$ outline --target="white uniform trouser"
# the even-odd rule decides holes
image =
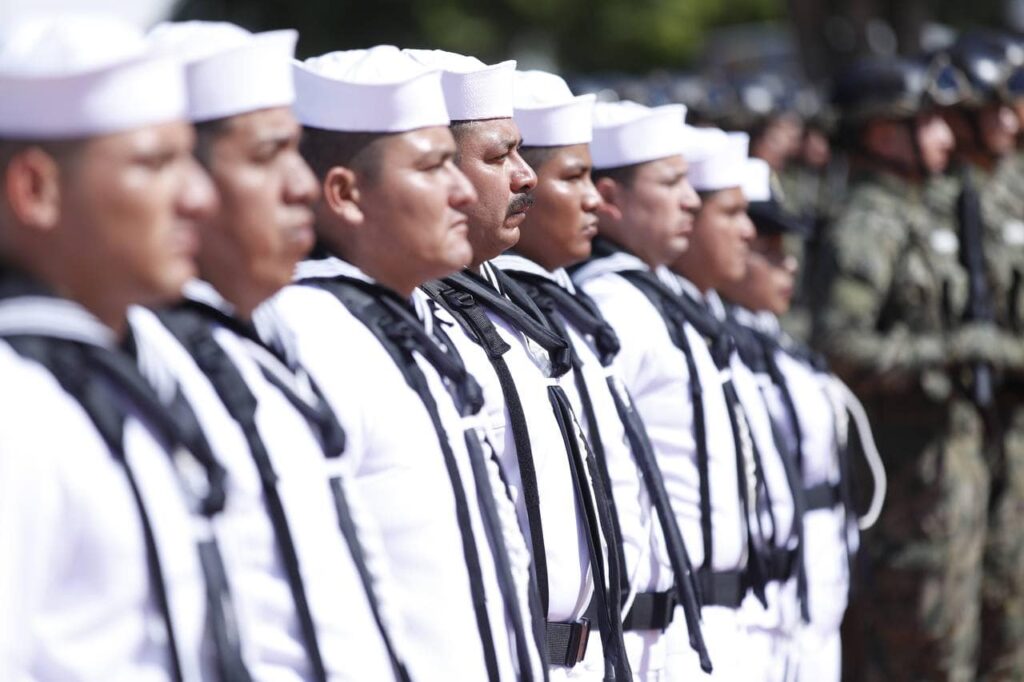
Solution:
[[[672,624],[667,632],[668,646],[667,675],[663,678],[671,682],[686,682],[712,680],[728,682],[764,679],[764,671],[758,668],[758,662],[745,654],[750,648],[749,637],[739,623],[738,610],[717,606],[705,606],[702,610],[702,631],[714,670],[709,676],[701,670],[698,654],[690,648],[685,619],[679,606]]]
[[[846,608],[849,578],[845,544],[843,538],[845,520],[842,512],[835,509],[823,509],[809,512],[804,516],[804,544],[811,622],[800,628],[796,638],[800,657],[799,682],[838,682],[841,677],[841,647],[840,628]]]
[[[767,608],[749,591],[739,611],[740,628],[744,631],[749,648],[744,651],[744,656],[749,657],[753,665],[762,672],[760,676],[748,678],[773,682],[793,682],[796,678],[798,659],[795,637],[799,615],[795,577],[784,583],[770,582],[765,589]]]
[[[669,679],[667,668],[668,663],[669,629],[664,632],[657,630],[644,630],[624,632],[624,641],[633,673],[634,682],[663,682]],[[677,611],[674,618],[682,618],[682,611]]]

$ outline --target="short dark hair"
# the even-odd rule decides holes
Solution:
[[[643,162],[633,164],[601,169],[594,168],[592,171],[592,178],[595,183],[602,178],[609,178],[617,183],[626,187],[630,187],[634,181],[637,170]]]
[[[231,117],[224,117],[194,124],[196,139],[194,150],[194,157],[205,167],[209,167],[213,144],[217,137],[227,132],[230,125]]]
[[[563,146],[524,146],[520,148],[519,153],[527,164],[533,168],[535,172],[551,159],[558,151],[564,148]]]
[[[455,163],[458,164],[461,158],[461,149],[463,138],[486,121],[480,120],[457,120],[451,122],[449,127],[456,145],[455,159]]]
[[[62,166],[72,162],[84,146],[87,139],[81,138],[63,140],[19,139],[0,139],[0,171],[6,170],[11,161],[19,154],[33,147],[38,148],[50,155]]]
[[[300,152],[319,180],[323,180],[330,169],[337,166],[344,166],[353,170],[372,181],[379,172],[381,157],[379,141],[394,135],[390,133],[343,132],[305,126],[299,148]]]

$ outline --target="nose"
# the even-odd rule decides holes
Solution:
[[[176,207],[180,216],[192,220],[202,220],[212,215],[217,208],[219,199],[212,180],[193,157],[189,156],[185,163],[184,177],[179,190]]]
[[[588,173],[586,180],[583,196],[582,207],[585,212],[590,213],[595,213],[601,204],[601,197]]]
[[[952,151],[955,145],[955,137],[951,128],[947,122],[943,119],[937,118],[934,123],[935,129],[935,137],[939,146],[946,152]]]
[[[537,177],[534,171],[521,156],[518,151],[514,151],[510,158],[512,165],[510,180],[510,187],[513,193],[523,193],[528,192],[535,188],[537,181]]]
[[[744,242],[751,242],[756,236],[756,228],[753,222],[745,211],[740,218],[740,236]]]
[[[295,150],[292,154],[291,162],[287,166],[285,177],[284,197],[287,204],[311,204],[318,198],[320,190],[319,184],[313,172],[299,153]]]
[[[788,254],[783,257],[782,267],[790,274],[795,275],[799,266],[796,256]]]
[[[681,184],[680,205],[684,210],[694,213],[698,212],[702,205],[702,200],[688,179],[684,179]]]
[[[1020,130],[1020,121],[1014,111],[1007,106],[1001,106],[998,114],[1000,122],[1007,134],[1016,135]]]
[[[449,205],[453,208],[459,209],[470,205],[474,203],[478,200],[478,196],[471,182],[454,163],[450,163],[450,168],[452,180],[451,186],[449,192]]]

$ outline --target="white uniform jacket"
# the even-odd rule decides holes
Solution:
[[[639,472],[626,438],[626,433],[607,383],[608,376],[619,380],[613,367],[603,368],[592,339],[562,317],[571,342],[580,360],[582,376],[590,395],[604,450],[616,510],[622,535],[624,559],[632,592],[659,592],[673,588],[673,576],[660,526],[648,496],[642,485]],[[494,265],[507,272],[518,270],[546,278],[575,295],[575,288],[565,270],[551,272],[536,263],[518,255],[503,255],[493,260]],[[583,416],[582,402],[575,381],[565,385],[575,413]],[[592,438],[589,421],[580,419],[588,439]],[[623,612],[628,612],[628,600]]]
[[[572,278],[597,304],[618,335],[622,346],[614,366],[630,391],[647,428],[688,550],[695,566],[704,564],[704,548],[700,509],[700,485],[687,364],[683,352],[673,344],[661,315],[643,292],[617,273],[630,270],[649,271],[648,267],[636,257],[621,252],[609,257],[592,260],[575,272]],[[746,559],[746,522],[743,518],[738,492],[736,457],[724,393],[714,388],[722,385],[719,372],[703,340],[693,328],[686,324],[685,331],[690,342],[703,392],[709,463],[709,476],[713,538],[711,568],[716,571],[736,570],[744,567]]]
[[[455,497],[435,428],[421,398],[406,382],[398,366],[372,332],[331,293],[311,286],[293,283],[264,305],[261,318],[272,318],[289,330],[299,359],[317,383],[345,429],[348,442],[346,458],[366,506],[381,530],[384,548],[394,579],[394,595],[407,629],[405,654],[412,679],[487,679],[456,511]],[[477,493],[462,430],[466,427],[442,380],[428,361],[417,355],[416,360],[428,383],[447,433],[469,509],[487,600],[486,605],[502,679],[517,679],[514,642],[476,499]],[[529,557],[496,465],[489,464],[489,478],[503,526],[503,536],[512,561],[521,605],[528,626]],[[373,282],[356,267],[336,258],[300,263],[295,279],[341,276]],[[542,675],[538,651],[529,652],[538,676]]]
[[[78,402],[61,387],[49,371],[0,343],[0,504],[0,679],[16,682],[163,682],[171,679],[167,632],[150,578],[142,521],[126,471]],[[199,523],[191,514],[166,445],[125,399],[124,450],[151,524],[168,595],[170,615],[184,678],[189,682],[202,680],[201,644],[206,605],[204,582],[196,548]],[[58,326],[69,326],[96,345],[114,346],[114,334],[79,306],[55,299]],[[15,317],[29,321],[23,310]]]
[[[305,395],[299,378],[269,352],[221,324],[212,324],[214,339],[237,370],[256,400],[255,428],[270,457],[295,550],[326,673],[331,680],[392,679],[391,664],[351,553],[339,527],[328,478],[342,474],[343,458],[327,458],[308,421],[264,375],[259,363],[273,367],[276,375],[295,386],[296,395]],[[150,310],[138,308],[131,315],[141,369],[170,372],[195,413],[215,454],[228,473],[228,502],[216,525],[236,604],[250,670],[256,680],[288,681],[310,679],[311,673],[294,602],[275,537],[256,464],[242,430],[188,350]],[[379,552],[380,540],[370,519],[360,518],[357,492],[346,483],[349,502],[369,561],[380,571],[379,560],[374,563],[374,548]],[[185,292],[230,316],[233,310],[208,284],[192,281]],[[378,579],[373,590],[387,604],[389,583]],[[396,630],[395,616],[389,613],[390,630]]]

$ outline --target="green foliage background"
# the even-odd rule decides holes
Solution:
[[[361,47],[385,42],[414,47],[433,47],[471,54],[487,60],[501,60],[515,51],[538,49],[552,56],[560,67],[575,71],[615,70],[643,71],[653,66],[684,66],[699,51],[709,28],[732,23],[776,19],[784,16],[784,0],[500,0],[476,3],[470,0],[373,0],[364,3],[351,0],[187,0],[178,10],[178,18],[229,19],[253,29],[292,27],[301,30],[300,54],[306,56],[331,50]]]

